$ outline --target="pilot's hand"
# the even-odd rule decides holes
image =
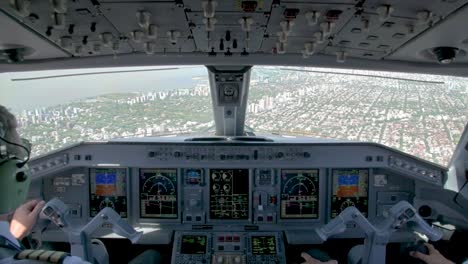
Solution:
[[[29,234],[33,227],[36,223],[38,216],[45,204],[44,201],[35,200],[31,200],[23,204],[17,208],[14,214],[10,224],[10,231],[16,239],[20,240]]]
[[[414,251],[410,252],[410,255],[415,258],[420,259],[427,263],[428,264],[455,264],[455,263],[447,259],[436,249],[435,249],[433,245],[426,243],[425,244],[425,245],[428,249],[428,255],[421,253],[422,252]]]
[[[302,254],[301,252],[301,257],[306,261],[301,264],[337,264],[339,263],[335,260],[331,260],[324,262],[322,262],[312,257],[308,254],[304,252]]]

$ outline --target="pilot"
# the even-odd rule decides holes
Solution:
[[[17,124],[16,118],[5,107],[0,105],[0,177],[2,177],[0,184],[0,264],[7,263],[45,263],[42,261],[27,259],[21,259],[21,253],[25,248],[21,245],[19,241],[29,234],[35,224],[41,211],[45,204],[43,200],[33,200],[26,202],[25,201],[29,187],[30,178],[27,173],[25,164],[29,158],[29,146],[21,140],[16,130]],[[150,263],[159,264],[161,258],[159,252],[152,250],[147,250],[132,260],[130,264]],[[54,252],[50,251],[46,253],[42,251],[36,251],[39,259],[39,254],[54,254],[65,263],[71,263],[75,264],[84,263],[89,263],[76,256],[70,256],[63,252]],[[8,221],[13,211],[14,211],[10,224]]]

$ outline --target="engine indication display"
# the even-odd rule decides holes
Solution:
[[[139,182],[140,190],[140,216],[143,218],[164,218],[173,219],[178,217],[177,185],[177,173],[176,169],[141,169],[140,172]]]
[[[126,169],[122,168],[97,168],[95,169],[90,169],[90,216],[93,217],[100,211],[106,207],[109,207],[113,209],[122,217],[127,217],[127,182]]]
[[[203,235],[183,235],[181,241],[181,253],[184,254],[206,254],[207,241],[207,237]]]
[[[366,218],[368,214],[368,193],[369,169],[334,169],[332,171],[333,185],[331,207],[331,217],[334,218],[341,212],[348,207],[353,206],[357,208]]]
[[[248,219],[249,213],[249,169],[210,169],[210,219]]]
[[[281,218],[285,219],[289,218],[296,219],[317,219],[319,215],[319,171],[316,169],[303,170],[299,169],[295,169],[291,170],[281,170]]]
[[[274,236],[252,236],[251,240],[252,244],[251,246],[252,254],[255,255],[275,255],[277,254],[276,247],[276,237]]]

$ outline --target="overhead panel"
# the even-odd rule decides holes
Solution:
[[[338,62],[345,62],[348,57],[378,60],[392,56],[398,60],[431,61],[433,54],[413,56],[409,53],[419,54],[435,47],[445,45],[453,45],[461,51],[457,55],[465,54],[466,44],[461,18],[454,27],[446,27],[442,33],[435,30],[441,24],[448,24],[453,13],[467,5],[468,0],[438,0],[416,1],[395,0],[391,1],[369,0],[295,1],[265,0],[253,1],[188,0],[146,1],[118,0],[46,1],[13,0],[0,2],[0,8],[5,14],[6,21],[0,25],[3,32],[22,32],[18,27],[32,36],[3,34],[1,45],[28,45],[39,52],[25,54],[25,59],[58,58],[65,56],[83,57],[126,54],[151,54],[178,56],[187,54],[228,59],[234,56],[248,56],[252,54],[279,56],[286,54],[310,59],[315,54],[335,56]],[[418,39],[432,31],[441,38],[431,37],[429,42]],[[407,47],[404,52],[398,52],[401,47]],[[44,49],[44,45],[49,46],[50,50]],[[457,28],[453,32],[449,28]]]
[[[214,18],[206,17],[204,10],[202,1],[188,1],[186,6],[188,22],[193,24],[193,31],[198,51],[210,52],[210,56],[216,53],[223,53],[229,56],[233,53],[257,52],[260,48],[263,35],[268,22],[268,14],[271,7],[271,1],[256,1],[255,10],[245,13],[241,3],[246,1],[218,1],[215,9]],[[209,23],[212,23],[213,30],[211,30]],[[242,26],[243,22],[249,25]]]
[[[291,2],[283,1],[280,6],[272,9],[270,21],[268,25],[267,32],[269,38],[264,41],[262,48],[265,52],[269,51],[275,54],[292,53],[304,53],[306,44],[312,45],[308,57],[325,49],[333,35],[343,27],[350,20],[354,13],[354,7],[355,1],[350,0],[337,2],[336,1],[324,2],[307,1],[301,2]],[[327,27],[327,30],[322,29]]]
[[[183,52],[195,52],[195,47],[193,38],[186,19],[183,5],[178,5],[173,1],[111,1],[107,2],[103,1],[101,4],[104,16],[109,19],[122,35],[125,41],[133,48],[135,52],[144,52],[148,54],[170,52],[176,53]],[[138,18],[141,16],[147,16],[147,18]],[[142,22],[146,19],[145,26]]]

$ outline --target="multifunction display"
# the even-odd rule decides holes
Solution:
[[[252,244],[251,249],[253,255],[276,255],[277,251],[276,250],[276,237],[274,236],[252,236],[251,240]]]
[[[181,241],[181,253],[184,254],[206,254],[207,241],[207,237],[203,235],[183,235]]]
[[[173,219],[178,217],[177,183],[177,169],[141,169],[140,172],[139,182],[140,194],[140,216],[143,218],[164,218]]]
[[[368,214],[368,193],[369,169],[334,169],[332,172],[333,185],[331,207],[331,218],[335,217],[346,208],[352,206],[356,207],[366,218]]]
[[[319,214],[319,171],[316,169],[293,169],[289,170],[281,170],[281,218],[308,219],[306,218],[314,219],[318,218]]]
[[[120,168],[98,168],[94,169],[90,169],[90,216],[93,217],[105,207],[109,207],[113,209],[122,217],[127,217],[127,180],[126,169]]]
[[[210,219],[248,219],[249,213],[249,169],[212,169],[209,171],[210,179]]]

